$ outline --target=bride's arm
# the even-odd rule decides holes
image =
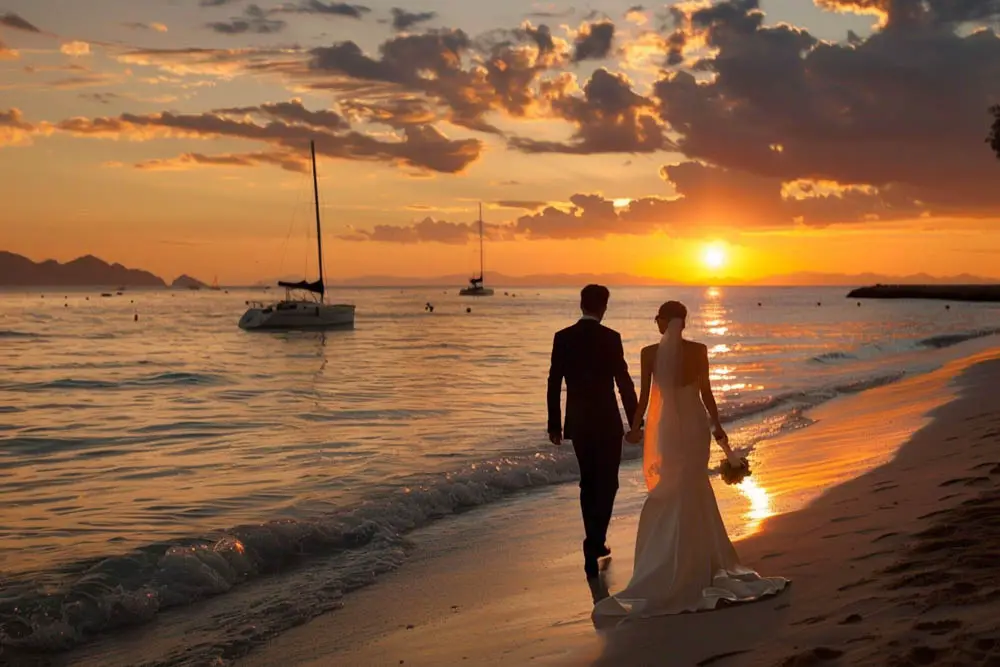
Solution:
[[[700,362],[700,391],[703,402],[711,419],[713,434],[717,442],[728,458],[733,458],[733,452],[728,443],[728,437],[722,425],[716,400],[711,386],[708,360],[707,347],[702,347],[703,356]]]
[[[630,422],[630,428],[633,433],[637,432],[639,429],[647,409],[650,395],[650,390],[652,370],[654,361],[655,347],[648,347],[641,350],[641,371],[640,394],[636,411]]]

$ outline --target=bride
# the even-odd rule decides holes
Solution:
[[[643,465],[648,495],[640,514],[633,577],[624,591],[596,602],[594,616],[649,616],[713,609],[722,602],[749,601],[781,591],[789,582],[781,577],[765,578],[741,564],[725,529],[708,476],[708,467],[712,432],[732,465],[740,467],[742,462],[729,446],[710,385],[707,347],[681,338],[688,312],[682,303],[670,300],[661,306],[655,319],[662,336],[660,343],[641,350],[641,393],[637,413],[630,423],[639,425],[649,405],[644,441]],[[636,427],[625,437],[636,443],[641,436]]]

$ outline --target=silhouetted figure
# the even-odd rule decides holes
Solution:
[[[139,320],[139,316],[137,312],[134,315],[134,322],[138,322]]]
[[[425,311],[433,313],[434,311],[434,306],[429,302],[428,301],[425,305]]]
[[[624,431],[615,390],[616,383],[626,415],[631,419],[637,413],[638,401],[625,358],[620,334],[602,325],[610,294],[605,286],[589,285],[581,291],[580,307],[583,315],[577,323],[556,333],[554,337],[547,388],[548,430],[550,442],[559,446],[564,438],[571,440],[580,468],[580,501],[586,537],[583,544],[584,569],[588,579],[598,576],[598,559],[611,554],[605,542],[619,484],[618,477]],[[561,397],[564,378],[566,385],[566,422],[562,424]]]

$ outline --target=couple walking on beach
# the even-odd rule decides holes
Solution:
[[[670,300],[661,306],[653,319],[661,335],[659,343],[645,347],[641,353],[641,390],[637,399],[619,333],[601,324],[611,294],[605,286],[589,285],[581,291],[581,320],[555,334],[548,383],[548,434],[554,446],[570,439],[580,466],[580,500],[586,537],[583,544],[584,570],[595,592],[595,615],[659,615],[711,609],[722,603],[754,600],[782,590],[788,582],[782,578],[765,578],[740,563],[727,533],[707,474],[712,435],[734,467],[743,463],[729,446],[709,381],[709,363],[706,345],[683,339],[687,310],[683,304]],[[643,469],[648,492],[639,520],[633,576],[626,589],[610,597],[601,584],[599,563],[611,553],[605,539],[617,490],[623,439],[633,444],[643,441]],[[626,434],[614,389],[616,383],[630,426]],[[561,393],[564,379],[567,389],[565,425],[561,418]]]

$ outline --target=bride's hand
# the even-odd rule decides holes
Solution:
[[[728,446],[728,436],[723,428],[720,424],[717,424],[713,431],[713,435],[715,439],[720,445],[724,447]]]
[[[727,459],[730,465],[734,468],[743,468],[745,465],[743,457],[734,451],[730,451],[727,455]]]

